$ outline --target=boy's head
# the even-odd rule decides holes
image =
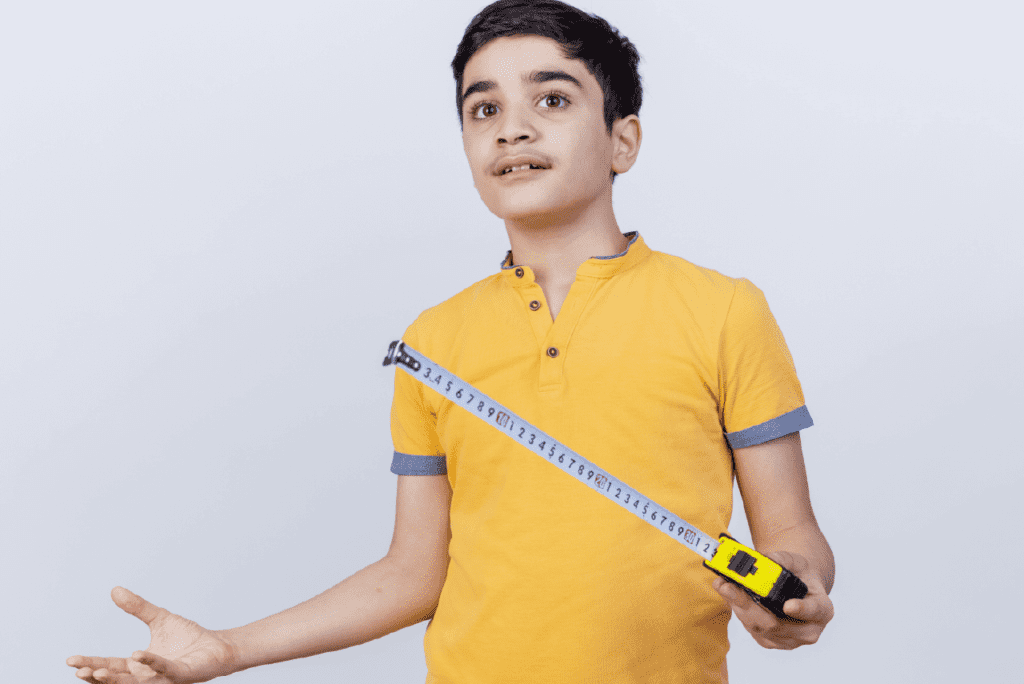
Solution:
[[[463,77],[466,65],[476,51],[495,38],[529,34],[547,37],[559,43],[566,58],[580,60],[600,84],[604,97],[604,114],[607,130],[611,135],[613,122],[631,114],[638,115],[642,102],[642,85],[638,70],[639,55],[634,45],[602,18],[555,0],[497,0],[478,13],[468,25],[451,64],[456,82],[456,99],[460,125],[464,123],[463,101]]]
[[[562,170],[574,174],[561,181],[578,182],[577,175],[603,163],[604,184],[616,176],[613,147],[631,118],[638,148],[639,124],[637,117],[642,101],[642,87],[637,68],[639,55],[634,45],[604,20],[555,0],[498,0],[481,11],[469,24],[452,63],[459,119],[476,184],[488,206],[498,215],[502,215],[488,200],[480,181],[491,181],[490,165],[521,150],[542,153],[549,144],[557,156],[568,149],[572,158],[563,159]],[[608,148],[602,158],[582,158],[574,152],[581,146]],[[619,161],[620,171],[630,165]],[[599,131],[604,140],[595,138]]]

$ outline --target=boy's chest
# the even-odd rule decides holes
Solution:
[[[552,304],[538,286],[523,288],[487,305],[478,305],[446,346],[444,363],[449,370],[517,413],[553,403],[574,406],[580,411],[618,411],[626,400],[657,411],[680,409],[717,413],[719,388],[716,326],[684,306],[667,307],[641,288],[603,288],[601,282],[574,281],[570,286],[548,288],[560,311],[546,311]],[[448,407],[442,402],[435,407],[444,414]]]
[[[579,326],[556,358],[538,354],[535,343],[527,337],[515,348],[499,350],[491,358],[465,358],[452,371],[515,415],[681,515],[703,516],[703,492],[718,491],[718,484],[729,480],[731,468],[719,415],[717,372],[703,348],[685,335],[673,335],[634,323],[625,326]],[[527,450],[464,406],[441,400],[435,405],[437,434],[460,505],[486,519],[518,518],[529,514],[531,500],[564,501],[566,506],[590,505],[592,494],[545,462],[560,455],[548,452],[541,435]],[[565,360],[559,384],[545,388],[537,380],[544,377],[544,363]],[[530,440],[532,428],[520,426],[522,439]],[[579,520],[579,510],[566,519]]]
[[[559,283],[543,284],[539,285],[544,298],[548,306],[549,315],[553,323],[557,322],[557,318],[572,288],[573,281],[569,281],[564,283]]]
[[[555,325],[536,335],[511,316],[472,328],[478,331],[503,330],[503,335],[477,339],[467,329],[459,347],[464,350],[448,369],[514,413],[574,448],[593,443],[595,449],[607,445],[596,443],[597,435],[614,435],[615,440],[632,435],[624,444],[636,446],[667,438],[672,442],[709,439],[720,440],[717,361],[706,342],[706,333],[684,318],[673,319],[640,305],[615,316],[582,314],[574,321],[567,320],[572,308],[567,308]],[[499,432],[458,407],[437,397],[436,405],[438,437],[450,458],[471,444],[477,448],[503,438]]]

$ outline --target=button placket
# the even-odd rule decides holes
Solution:
[[[551,345],[545,342],[550,335],[553,323],[550,316],[541,315],[545,310],[543,292],[539,285],[533,283],[526,287],[520,288],[521,301],[525,307],[524,311],[535,334],[538,345],[543,350]]]
[[[566,356],[563,342],[554,342],[549,339],[541,349],[539,387],[540,391],[552,391],[557,390],[561,387],[563,375],[563,369]]]
[[[562,386],[564,365],[568,354],[573,332],[598,284],[598,279],[578,278],[573,284],[557,317],[540,347],[541,358],[540,363],[539,389],[543,391],[557,391]],[[544,318],[550,320],[550,316]]]

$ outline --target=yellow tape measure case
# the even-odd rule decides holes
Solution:
[[[704,561],[704,565],[727,580],[741,586],[751,598],[780,618],[792,619],[784,613],[783,608],[786,601],[791,598],[804,598],[808,591],[805,583],[788,570],[766,556],[740,543],[723,532],[719,538],[719,547],[710,561]]]

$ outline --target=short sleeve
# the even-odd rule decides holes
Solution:
[[[391,471],[401,475],[432,475],[445,473],[444,454],[439,442],[436,429],[437,417],[425,400],[423,384],[396,366],[394,392],[391,413],[391,429],[394,452]],[[413,323],[401,339],[413,348],[417,348]]]
[[[808,427],[813,424],[806,406],[791,354],[762,292],[747,279],[738,279],[719,342],[720,417],[731,448],[741,448],[762,443]]]

